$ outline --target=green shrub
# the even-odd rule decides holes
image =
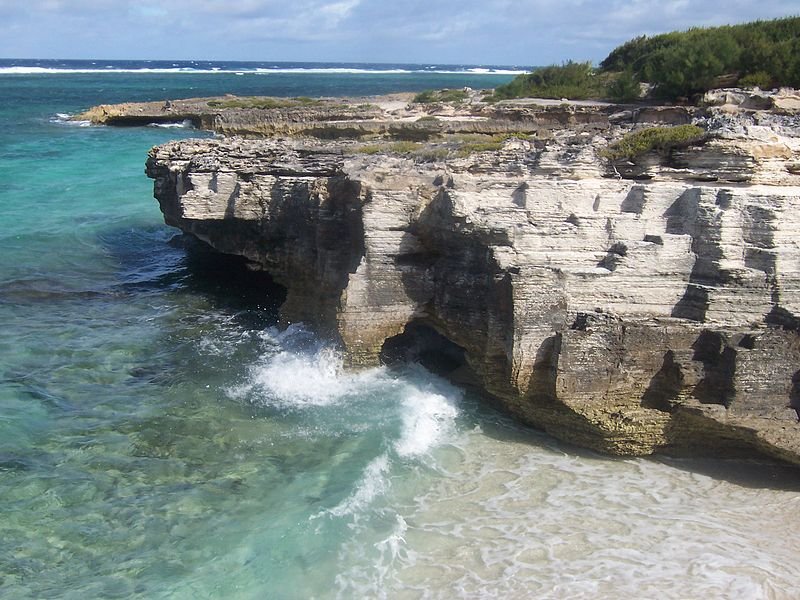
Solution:
[[[440,90],[426,90],[417,94],[411,102],[420,104],[439,103],[461,103],[469,98],[469,93],[464,90],[459,90],[444,89]]]
[[[391,144],[388,148],[390,152],[398,154],[410,154],[414,152],[420,148],[420,144],[416,142],[408,141],[399,141]]]
[[[757,87],[761,89],[771,89],[772,85],[772,77],[764,71],[759,71],[747,75],[741,78],[738,83],[739,86],[747,88],[752,88]]]
[[[666,152],[673,148],[690,145],[705,140],[706,133],[702,128],[692,125],[682,125],[670,127],[653,127],[639,130],[627,134],[604,150],[601,155],[611,160],[632,159],[653,150]]]
[[[625,103],[637,101],[641,96],[641,87],[639,82],[630,69],[616,75],[607,85],[607,98],[615,102],[621,102]]]
[[[564,98],[575,99],[584,99],[604,96],[602,85],[597,79],[593,68],[590,62],[577,62],[569,61],[561,65],[554,65],[538,68],[530,73],[519,75],[509,83],[496,88],[493,96],[497,99],[506,99],[526,97],[534,97],[556,99]]]
[[[414,155],[419,162],[437,162],[446,159],[450,154],[447,148],[434,146],[426,146],[414,153]]]
[[[734,79],[743,74],[740,85],[758,84],[800,87],[800,16],[768,21],[759,21],[737,25],[707,28],[693,28],[686,31],[662,34],[651,37],[641,36],[626,42],[612,51],[600,64],[602,72],[615,72],[630,70],[635,79],[655,84],[655,94],[667,99],[695,96],[712,88],[719,79],[729,75]]]
[[[357,153],[371,155],[377,154],[384,150],[383,146],[376,144],[370,144],[362,146],[356,148],[355,151]]]

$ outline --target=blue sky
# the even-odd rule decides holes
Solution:
[[[569,59],[600,61],[614,46],[636,35],[656,33],[698,25],[716,25],[800,14],[799,0],[609,0],[604,2],[587,0],[106,0],[0,0],[0,58],[210,59],[218,60],[454,63],[542,65]]]

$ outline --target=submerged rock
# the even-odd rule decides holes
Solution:
[[[687,453],[732,456],[760,454],[800,464],[800,429],[794,411],[800,374],[800,213],[800,139],[795,115],[727,107],[703,111],[561,107],[562,122],[536,120],[524,105],[488,107],[495,132],[504,118],[527,124],[532,135],[504,138],[495,150],[438,154],[356,151],[337,142],[302,139],[183,140],[152,149],[146,166],[167,223],[200,238],[222,252],[244,256],[288,289],[282,312],[284,321],[312,321],[339,340],[351,365],[374,365],[409,342],[415,357],[439,353],[438,365],[460,380],[473,382],[515,416],[564,440],[612,454]],[[647,153],[626,161],[608,162],[601,150],[644,118],[699,123],[710,135],[702,144]]]

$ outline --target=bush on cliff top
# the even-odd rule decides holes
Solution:
[[[599,69],[593,69],[590,63],[568,62],[560,66],[543,67],[517,77],[508,84],[498,87],[492,99],[528,97],[585,99],[589,98],[630,101],[638,98],[640,82],[652,83],[654,95],[669,100],[693,97],[715,87],[737,83],[767,87],[781,86],[800,87],[800,16],[768,21],[758,21],[739,25],[707,28],[694,28],[684,31],[635,38],[614,49],[601,63]]]
[[[602,89],[590,62],[577,62],[569,61],[561,65],[554,65],[538,68],[530,73],[520,75],[507,84],[496,87],[494,94],[494,99],[506,99],[524,97],[585,99],[602,95]]]
[[[768,21],[759,21],[737,25],[707,28],[693,28],[686,31],[668,33],[650,37],[641,36],[627,42],[612,51],[600,66],[602,71],[620,71],[629,68],[640,81],[647,81],[655,85],[656,94],[665,98],[687,97],[704,92],[714,87],[721,78],[730,75],[733,83],[742,78],[753,78],[758,74],[758,83],[775,86],[800,86],[800,16]]]
[[[632,159],[653,150],[666,152],[674,148],[699,143],[705,139],[706,133],[702,128],[694,125],[680,125],[669,127],[653,127],[630,132],[601,152],[602,156],[611,160]]]
[[[468,99],[469,93],[465,90],[441,89],[443,90],[426,90],[417,94],[413,99],[412,103],[424,104],[435,103],[461,103]]]

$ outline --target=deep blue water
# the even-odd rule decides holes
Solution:
[[[796,491],[770,488],[771,469],[736,465],[746,482],[720,475],[720,465],[607,459],[570,449],[514,424],[420,368],[343,373],[337,353],[299,324],[283,332],[274,326],[278,298],[265,279],[252,280],[243,269],[193,246],[164,225],[143,167],[148,147],[174,138],[207,134],[185,129],[84,127],[58,117],[101,103],[213,95],[356,95],[462,86],[489,87],[509,80],[510,75],[477,74],[468,67],[356,66],[241,64],[42,61],[0,61],[0,598],[288,598],[665,597],[789,597],[795,584],[790,558],[800,550],[796,537],[785,533],[796,512]],[[758,528],[753,528],[752,506],[759,506]]]

